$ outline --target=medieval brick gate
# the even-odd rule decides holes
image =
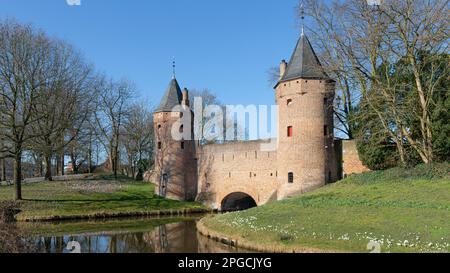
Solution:
[[[179,124],[183,117],[195,117],[190,105],[189,93],[187,89],[181,89],[174,76],[158,108],[154,114],[154,129],[156,138],[154,180],[156,184],[156,193],[168,198],[179,200],[197,200],[215,209],[224,210],[243,209],[303,194],[339,180],[347,169],[354,167],[359,159],[354,145],[347,145],[334,138],[334,116],[333,105],[335,94],[335,81],[325,73],[306,35],[302,34],[295,48],[289,63],[283,60],[280,65],[280,77],[275,87],[275,102],[278,107],[278,117],[277,121],[278,134],[276,139],[271,140],[273,149],[268,151],[262,148],[268,141],[235,141],[222,144],[199,145],[194,140],[194,129],[191,123]],[[186,133],[193,138],[176,140],[171,137],[173,129]],[[362,164],[350,171],[357,172],[363,169]],[[347,164],[346,153],[350,156]]]

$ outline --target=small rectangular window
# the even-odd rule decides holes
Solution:
[[[162,147],[162,143],[160,142],[158,142],[158,148],[160,151]]]
[[[287,130],[287,135],[288,137],[292,137],[293,135],[293,127],[291,126],[289,126]]]
[[[326,124],[324,127],[324,135],[327,136],[328,136],[328,127]]]
[[[184,151],[185,147],[185,142],[181,142],[181,149],[183,149]]]
[[[288,172],[288,183],[294,183],[294,175],[291,171],[289,174]]]

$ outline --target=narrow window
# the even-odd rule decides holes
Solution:
[[[181,142],[181,149],[184,150],[185,148],[185,142]]]
[[[181,125],[180,128],[180,133],[183,133],[184,131],[184,125]]]
[[[159,129],[161,129],[161,125],[159,123],[158,128]]]
[[[324,135],[327,136],[328,134],[328,127],[326,124],[324,127]]]
[[[226,155],[222,154],[222,159],[223,163],[225,160],[225,156]]]
[[[293,135],[293,127],[291,126],[289,126],[287,130],[287,135],[288,137],[292,137]]]
[[[229,178],[231,178],[231,172],[229,172]]]
[[[324,105],[327,106],[328,106],[328,98],[324,98]]]
[[[288,183],[294,183],[294,176],[293,172],[289,172],[288,175]]]
[[[288,99],[287,102],[287,104],[288,106],[292,104],[292,99]]]
[[[162,147],[162,143],[160,142],[158,142],[158,148],[160,151]]]
[[[250,178],[252,178],[252,172],[250,172]]]

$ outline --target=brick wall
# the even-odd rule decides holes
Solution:
[[[356,145],[356,141],[352,140],[344,140],[342,141],[343,159],[343,169],[344,177],[346,177],[353,174],[357,174],[367,172],[371,170],[365,166],[364,166],[359,157],[359,156]]]

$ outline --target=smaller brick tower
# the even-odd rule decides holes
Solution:
[[[154,113],[155,153],[154,177],[156,185],[155,192],[157,195],[176,200],[183,200],[190,201],[195,199],[197,191],[197,169],[195,156],[196,152],[195,142],[193,139],[192,125],[190,129],[191,138],[178,140],[173,137],[172,132],[177,129],[183,134],[184,126],[180,124],[180,119],[187,114],[193,115],[189,108],[189,97],[187,89],[181,91],[178,82],[174,76],[158,108]]]
[[[333,143],[333,112],[332,108],[334,97],[335,82],[326,75],[307,37],[302,33],[288,64],[283,60],[280,66],[280,80],[275,87],[276,93],[276,101],[279,108],[279,120],[278,151],[277,155],[279,188],[278,193],[278,200],[313,190],[335,180],[335,171]]]

